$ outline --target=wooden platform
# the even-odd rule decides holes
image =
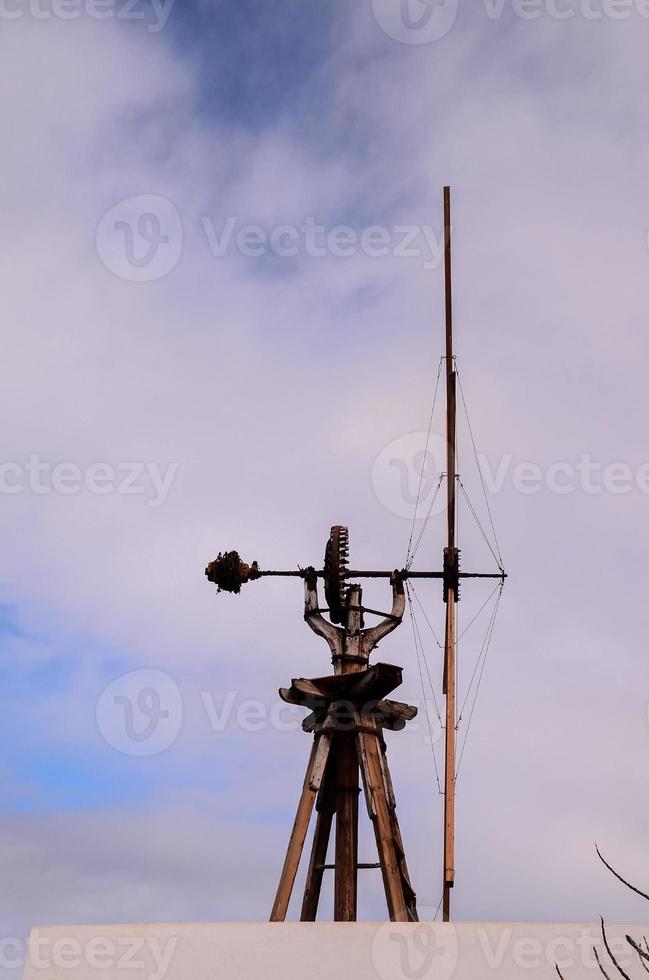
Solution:
[[[377,923],[239,924],[78,927],[33,929],[23,980],[217,980],[331,980],[332,976],[348,980],[480,980],[498,975],[506,980],[557,979],[553,964],[558,963],[566,980],[585,980],[599,977],[592,951],[594,943],[602,951],[601,933],[597,925],[481,924],[448,925]],[[649,926],[610,926],[606,929],[615,954],[622,950],[621,966],[630,968],[631,976],[644,975],[624,939],[626,932],[638,938],[649,934]]]

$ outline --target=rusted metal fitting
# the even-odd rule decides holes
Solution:
[[[449,591],[452,590],[456,602],[460,600],[460,558],[461,552],[457,549],[452,549],[444,548],[443,590],[444,602],[448,602]]]
[[[209,581],[218,587],[218,592],[228,592],[234,594],[240,594],[242,585],[260,577],[258,563],[247,564],[241,561],[239,554],[235,551],[219,554],[217,558],[206,567],[205,574]]]

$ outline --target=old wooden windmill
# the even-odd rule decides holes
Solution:
[[[444,660],[445,731],[443,917],[448,922],[451,915],[451,893],[455,880],[455,804],[457,721],[456,657],[457,651],[456,611],[462,579],[498,579],[501,587],[506,575],[498,556],[498,572],[462,572],[456,538],[458,477],[457,468],[457,374],[453,338],[450,188],[444,188],[446,349],[442,362],[446,379],[446,441],[447,541],[439,571],[413,571],[410,562],[401,570],[365,571],[349,570],[349,533],[343,526],[333,527],[325,550],[324,567],[281,571],[262,571],[256,562],[246,565],[235,550],[222,554],[206,568],[207,578],[221,590],[237,594],[245,583],[268,576],[301,577],[305,584],[305,622],[327,642],[332,655],[334,674],[314,679],[297,679],[279,693],[286,702],[307,707],[311,711],[302,726],[314,738],[298,808],[270,920],[285,920],[314,807],[317,814],[301,914],[302,921],[316,920],[324,871],[331,867],[335,874],[334,915],[335,921],[356,921],[358,870],[367,866],[358,864],[358,807],[361,782],[378,849],[379,864],[369,866],[381,869],[390,919],[397,921],[417,921],[418,913],[398,820],[383,731],[399,731],[416,716],[417,708],[387,698],[402,682],[402,668],[382,663],[370,664],[370,657],[378,642],[401,624],[406,606],[406,593],[413,579],[441,579],[446,610]],[[388,579],[392,589],[392,612],[383,614],[363,606],[360,579]],[[325,864],[335,816],[335,864]],[[318,578],[323,580],[327,607],[321,608],[318,593]],[[366,628],[365,615],[380,616],[379,624]]]

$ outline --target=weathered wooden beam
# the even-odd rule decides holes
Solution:
[[[335,738],[337,745],[336,857],[334,896],[334,921],[345,922],[356,921],[357,915],[358,814],[359,791],[359,767],[354,734],[337,734]]]
[[[359,764],[354,733],[339,732],[335,736],[337,759],[336,826],[336,862],[334,892],[334,920],[344,922],[355,921],[357,916],[358,811],[359,785]],[[348,686],[349,698],[361,696],[386,672],[376,667],[368,668],[362,661],[363,622],[362,613],[362,588],[355,584],[350,590],[348,601],[349,612],[346,629],[345,658],[337,658],[334,664],[337,675],[336,680]],[[392,691],[395,678],[392,671],[387,685]]]
[[[443,887],[443,918],[447,923],[451,917],[450,900],[451,890],[454,884],[455,810],[456,691],[456,626],[457,576],[448,588],[446,598],[444,689],[446,700],[445,765],[444,790],[444,864]],[[447,548],[444,561],[445,567],[457,569],[458,555],[456,548],[457,400],[453,339],[452,255],[451,194],[450,187],[444,187],[445,268],[446,357],[447,435]]]
[[[391,815],[383,781],[380,758],[379,732],[375,724],[369,723],[369,731],[360,731],[357,736],[358,742],[358,750],[368,811],[373,824],[381,865],[382,874],[387,903],[391,921],[409,922],[410,918],[404,893],[392,829]]]
[[[316,921],[328,848],[336,805],[337,753],[334,742],[331,749],[316,806],[318,813],[301,912],[301,921],[306,922]]]
[[[417,707],[385,699],[363,706],[361,718],[373,717],[381,727],[393,731],[402,731],[408,722],[413,720],[417,715],[418,711]],[[317,727],[323,720],[324,710],[314,710],[302,721],[302,727],[305,732],[310,734],[314,733]]]
[[[330,746],[330,736],[320,736],[315,738],[313,744],[301,795],[274,904],[270,918],[270,922],[281,922],[285,921],[306,836],[317,793],[319,789],[318,772],[323,771],[322,760],[324,753],[328,753]]]
[[[280,696],[286,703],[308,706],[312,705],[324,707],[333,701],[379,701],[402,684],[402,669],[395,665],[378,663],[367,669],[361,662],[353,664],[351,658],[355,655],[348,644],[345,652],[347,659],[343,664],[355,666],[359,669],[315,679],[299,678],[293,679],[291,687],[279,689]]]
[[[455,803],[456,737],[456,620],[455,598],[451,589],[448,598],[446,612],[446,728],[445,732],[444,833],[444,872],[443,921],[451,921],[450,897],[455,879]]]

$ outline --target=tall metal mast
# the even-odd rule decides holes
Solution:
[[[456,437],[456,375],[453,348],[452,266],[451,227],[451,187],[444,187],[446,343],[447,444],[447,512],[448,528],[447,547],[444,554],[446,615],[445,642],[444,692],[446,700],[444,819],[444,872],[443,921],[450,922],[451,908],[451,890],[454,886],[455,870],[455,811],[456,723],[456,606],[459,596],[459,553],[456,547],[456,480],[457,460]]]

